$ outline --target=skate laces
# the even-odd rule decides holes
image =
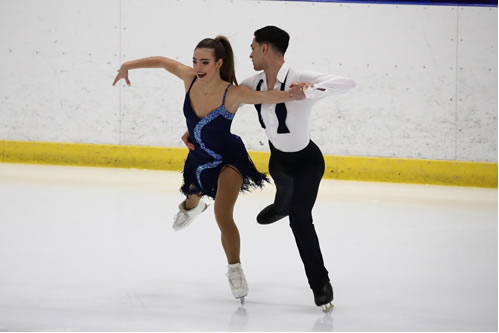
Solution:
[[[243,282],[245,278],[244,272],[243,272],[241,267],[240,266],[238,267],[233,267],[235,268],[230,267],[228,272],[227,274],[230,284],[235,288],[239,288],[243,286]]]
[[[189,215],[187,213],[180,211],[176,214],[176,215],[174,219],[174,229],[179,228],[180,228],[187,222],[191,219]]]
[[[196,217],[207,209],[208,205],[204,202],[200,200],[199,204],[195,207],[186,211],[183,201],[179,206],[179,210],[175,216],[173,226],[173,230],[177,231],[184,228],[190,224]]]

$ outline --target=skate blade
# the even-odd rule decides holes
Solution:
[[[322,311],[325,313],[327,313],[333,310],[334,306],[332,303],[327,304],[323,305],[322,306]]]
[[[244,296],[237,299],[241,300],[240,301],[242,306],[244,306],[245,302],[245,297]]]

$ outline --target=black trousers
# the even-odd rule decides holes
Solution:
[[[269,164],[269,170],[276,186],[276,193],[274,203],[275,211],[289,216],[290,224],[303,263],[310,287],[314,290],[320,287],[329,280],[328,272],[324,266],[318,238],[313,223],[312,212],[317,196],[320,182],[324,173],[325,165],[322,153],[316,144],[310,140],[309,145],[301,151],[288,153],[278,150],[269,142],[271,153]]]

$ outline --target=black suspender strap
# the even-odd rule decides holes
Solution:
[[[255,108],[256,108],[258,114],[258,118],[262,128],[265,128],[265,125],[262,118],[261,113],[261,104],[255,104]],[[261,79],[258,84],[256,88],[257,91],[260,91],[262,83],[263,83],[263,79]]]
[[[278,119],[278,126],[277,133],[280,134],[290,133],[290,132],[286,124],[287,113],[287,109],[285,103],[280,103],[276,105],[276,107],[275,112]],[[285,86],[287,78],[287,74],[286,77],[284,81],[281,85],[281,91],[284,91]]]
[[[287,111],[285,103],[277,103],[275,110],[278,121],[277,133],[280,134],[290,133],[290,132],[286,124]],[[261,104],[254,104],[257,111],[260,124],[261,124],[262,128],[266,128],[264,123],[261,114]],[[281,86],[280,91],[284,91],[285,86],[287,78],[287,74],[285,79]],[[256,88],[257,91],[260,91],[262,82],[263,84],[263,79],[261,79],[258,84]]]

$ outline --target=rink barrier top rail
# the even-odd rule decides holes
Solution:
[[[408,5],[431,6],[456,6],[479,7],[498,7],[498,0],[456,0],[452,1],[424,0],[400,0],[392,1],[386,0],[382,1],[368,0],[316,0],[312,1],[308,0],[266,0],[269,1],[287,1],[311,3],[320,3],[357,4],[391,5]]]
[[[466,186],[498,188],[498,163],[412,159],[372,157],[340,156],[324,155],[326,167],[324,178],[343,180],[370,181],[400,183]],[[68,143],[12,141],[0,141],[0,162],[82,166],[105,167],[181,171],[188,153],[186,148],[90,144]],[[259,170],[268,173],[268,162],[270,154],[266,152],[250,152],[250,156]]]

